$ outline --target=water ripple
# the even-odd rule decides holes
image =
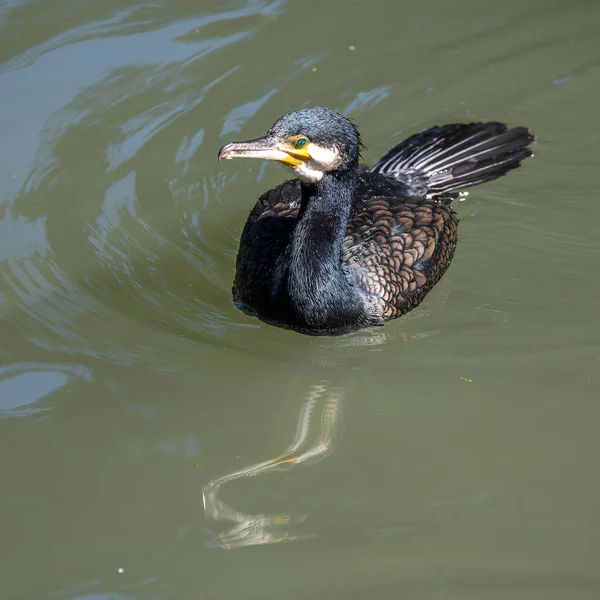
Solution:
[[[42,363],[17,363],[0,367],[0,418],[21,416],[31,416],[38,413],[43,413],[51,409],[43,406],[42,400],[47,396],[68,385],[72,386],[75,380],[83,380],[89,382],[93,380],[93,373],[88,369],[79,365],[50,364]]]

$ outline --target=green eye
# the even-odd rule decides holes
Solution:
[[[299,148],[298,149],[302,148],[306,146],[308,142],[307,138],[303,137],[299,137],[294,143],[295,148]]]

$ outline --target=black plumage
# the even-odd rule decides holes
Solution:
[[[275,160],[293,169],[302,178],[288,181],[264,193],[251,212],[241,235],[233,292],[234,300],[241,309],[269,323],[314,335],[334,335],[369,326],[380,325],[415,308],[448,268],[456,246],[458,217],[450,205],[458,190],[501,177],[532,153],[528,147],[535,138],[525,127],[509,129],[502,123],[454,124],[432,128],[411,137],[393,148],[371,169],[358,164],[361,143],[357,128],[345,117],[329,109],[309,108],[282,117],[261,139],[224,145],[218,158],[251,157]]]

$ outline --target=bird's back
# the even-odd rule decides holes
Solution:
[[[412,196],[411,183],[374,173],[362,167],[346,233],[342,258],[348,278],[361,287],[372,308],[370,318],[373,324],[380,324],[413,308],[439,279],[450,263],[455,246],[457,218],[448,203]],[[233,294],[240,308],[251,314],[274,319],[280,318],[272,298],[279,266],[298,218],[302,196],[301,183],[291,179],[261,195],[249,216],[241,236]]]

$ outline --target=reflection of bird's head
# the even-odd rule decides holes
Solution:
[[[258,158],[277,161],[293,170],[297,176],[306,181],[313,182],[319,181],[326,172],[342,171],[349,168],[356,168],[361,144],[357,128],[345,117],[339,113],[325,108],[315,107],[302,109],[288,114],[280,118],[263,137],[247,141],[229,143],[223,146],[219,152],[218,159],[230,159],[239,157]]]

